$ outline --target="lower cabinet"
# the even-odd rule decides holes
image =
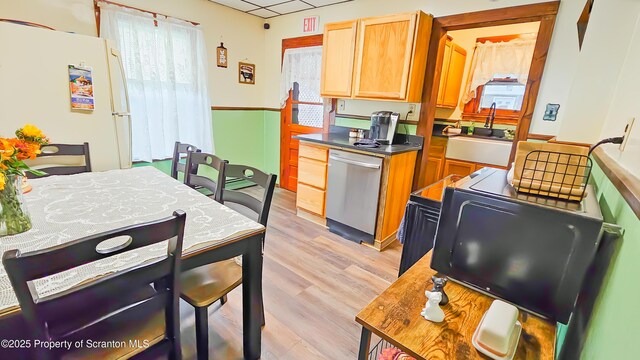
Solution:
[[[507,170],[507,167],[496,165],[483,164],[465,161],[452,159],[445,159],[444,169],[442,174],[442,178],[454,174],[462,176],[466,176],[472,173],[485,167],[489,167]]]
[[[297,190],[297,206],[305,210],[320,216],[323,217],[325,216],[325,207],[326,191],[318,189],[308,185],[303,184],[299,182]]]
[[[297,196],[296,206],[303,210],[323,218],[325,214],[326,188],[327,174],[327,165],[328,147],[315,146],[300,142],[299,148],[298,171]]]
[[[450,159],[446,159],[445,162],[442,178],[454,174],[462,176],[466,176],[472,174],[476,169],[476,165],[475,163],[457,160]]]
[[[436,182],[441,179],[442,170],[443,172],[444,159],[440,157],[429,156],[427,165],[426,174],[427,184],[432,184]]]

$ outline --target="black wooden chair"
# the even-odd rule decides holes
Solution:
[[[172,359],[180,359],[179,293],[177,289],[186,213],[177,210],[172,217],[97,234],[47,249],[24,253],[15,250],[5,251],[2,260],[8,276],[17,297],[31,335],[31,341],[85,341],[84,347],[72,346],[70,350],[54,351],[35,346],[31,348],[33,359],[82,358],[123,358],[148,356],[154,358],[166,353]],[[33,281],[128,251],[167,240],[168,244],[167,256],[86,282],[67,290],[41,297],[36,293]],[[98,341],[112,341],[120,346],[88,348],[87,340]]]
[[[214,198],[216,201],[221,202],[222,190],[224,188],[226,165],[229,163],[212,154],[200,152],[188,152],[185,166],[193,170],[186,173],[185,176],[184,184],[197,189],[203,188],[209,190],[211,193],[210,197]],[[202,166],[202,171],[200,175],[198,173]],[[215,170],[216,174],[211,170]]]
[[[181,277],[181,297],[195,308],[196,324],[196,335],[198,359],[208,359],[208,307],[219,300],[224,304],[228,293],[242,283],[242,267],[232,259],[213,263],[184,272]],[[235,209],[241,210],[231,204],[239,205],[251,211],[253,215],[247,214],[252,218],[266,227],[277,176],[272,174],[267,174],[257,169],[247,166],[231,164],[225,164],[225,177],[246,180],[260,187],[263,191],[261,200],[242,192],[223,188],[221,202]],[[262,323],[265,324],[263,305],[262,314]],[[245,214],[245,210],[240,212]]]
[[[82,144],[49,144],[41,147],[41,153],[37,157],[38,159],[47,158],[46,160],[38,160],[34,168],[43,171],[47,175],[39,176],[27,173],[27,177],[31,179],[40,177],[44,177],[52,175],[69,175],[92,171],[90,156],[89,144],[86,142]],[[74,157],[80,157],[84,157],[84,165],[76,165],[74,161],[69,161]]]
[[[178,180],[179,173],[183,173],[183,176],[186,177],[185,173],[186,163],[181,162],[181,159],[187,157],[189,152],[201,152],[196,146],[185,143],[181,143],[176,141],[175,143],[172,161],[170,174],[174,179]]]

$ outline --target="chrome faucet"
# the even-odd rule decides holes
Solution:
[[[486,119],[484,126],[485,128],[489,128],[491,131],[493,128],[493,126],[496,114],[496,106],[497,106],[495,102],[493,102],[490,107],[489,112],[489,114]]]

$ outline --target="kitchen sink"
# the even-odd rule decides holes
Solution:
[[[512,142],[495,140],[488,138],[482,138],[474,136],[459,136],[449,138],[446,153],[446,158],[461,160],[491,165],[507,166],[512,146]]]

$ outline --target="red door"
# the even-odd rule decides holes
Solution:
[[[323,104],[318,91],[311,91],[303,84],[296,82],[289,94],[285,107],[281,110],[280,183],[281,188],[287,189],[296,192],[297,188],[299,140],[292,139],[293,136],[305,134],[322,132],[324,127]],[[322,45],[322,35],[315,35],[306,37],[283,40],[283,57],[286,49],[316,46]]]

